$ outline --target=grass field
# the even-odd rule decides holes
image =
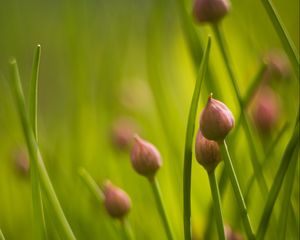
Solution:
[[[299,0],[273,0],[273,4],[286,30],[282,33],[267,7],[268,0],[231,0],[231,11],[217,24],[197,24],[192,13],[192,0],[160,0],[144,1],[130,0],[90,1],[68,0],[60,1],[12,0],[0,3],[0,240],[4,239],[167,239],[165,228],[148,180],[134,171],[130,162],[130,151],[134,133],[154,144],[160,152],[163,164],[156,174],[165,208],[175,239],[187,239],[187,218],[183,216],[188,207],[187,197],[188,168],[184,167],[191,157],[191,224],[192,239],[219,239],[216,222],[210,185],[205,169],[196,162],[194,151],[195,137],[199,127],[200,114],[210,94],[227,105],[235,119],[235,126],[226,138],[228,148],[256,239],[299,239]],[[223,219],[229,240],[228,228],[249,240],[229,170],[225,168],[227,156],[223,150],[222,161],[215,170],[220,193]],[[133,205],[125,222],[109,217],[103,203],[101,188],[106,179],[127,192]],[[17,62],[26,106],[18,99],[16,65],[12,56]],[[191,105],[195,87],[201,92]],[[34,79],[38,79],[37,92],[35,91]],[[210,52],[205,48],[211,38]],[[207,63],[203,56],[206,49]],[[288,35],[290,42],[284,41]]]

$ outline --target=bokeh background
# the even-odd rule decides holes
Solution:
[[[136,239],[164,239],[165,236],[148,182],[132,170],[129,157],[129,150],[119,145],[118,135],[136,133],[155,144],[161,153],[164,163],[158,175],[171,223],[178,239],[183,239],[182,214],[182,186],[183,154],[187,119],[198,67],[195,63],[201,54],[190,48],[186,35],[187,25],[195,29],[203,47],[207,40],[207,35],[213,33],[208,25],[196,26],[191,15],[192,2],[176,0],[116,0],[104,1],[100,0],[26,1],[1,1],[0,8],[0,191],[0,226],[7,239],[33,239],[34,233],[30,179],[24,154],[25,146],[19,119],[9,86],[8,62],[11,55],[17,58],[25,94],[27,98],[34,52],[37,44],[41,44],[42,50],[39,83],[38,130],[40,146],[48,172],[68,220],[78,239],[119,239],[118,223],[109,218],[102,205],[97,202],[78,177],[78,167],[83,166],[100,185],[107,178],[128,192],[134,204],[129,217]],[[279,39],[260,1],[244,1],[232,0],[232,11],[222,22],[241,92],[244,97],[260,67],[264,56],[271,52],[285,56]],[[283,126],[287,126],[276,146],[270,150],[269,160],[263,169],[269,188],[277,169],[284,149],[292,131],[299,104],[299,80],[287,66],[288,75],[273,78],[269,86],[276,93],[280,103],[280,113],[276,124],[266,136],[253,126],[253,133],[261,162]],[[210,58],[210,66],[213,82],[205,80],[200,97],[199,112],[203,107],[210,92],[229,106],[235,117],[239,118],[239,106],[214,37],[212,37],[212,50]],[[209,216],[211,196],[206,172],[193,160],[192,195],[192,224],[195,239],[203,239]],[[228,140],[243,192],[253,172],[250,162],[249,145],[242,128],[237,128]],[[274,0],[274,4],[299,52],[299,0],[284,1]],[[243,232],[231,187],[228,185],[223,196],[224,218],[226,223],[239,232]],[[297,239],[299,224],[299,169],[298,165],[291,201],[291,208],[297,219],[289,217],[287,239]],[[264,199],[256,184],[253,185],[248,204],[251,219],[256,230],[264,205]],[[59,239],[54,226],[46,208],[46,221],[49,228],[49,239]],[[276,239],[276,223],[271,222],[271,230],[267,234],[267,239]],[[188,13],[187,23],[183,25],[182,10]],[[280,212],[280,205],[276,204],[274,209],[278,216]],[[218,176],[223,167],[221,163],[217,170]]]

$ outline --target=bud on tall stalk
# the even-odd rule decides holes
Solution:
[[[129,211],[131,207],[131,201],[127,193],[121,189],[113,185],[110,181],[106,181],[104,184],[103,190],[104,196],[104,204],[107,211],[110,216],[114,218],[123,219]]]
[[[221,160],[221,156],[219,144],[217,142],[210,140],[206,139],[202,134],[200,130],[198,132],[195,145],[195,152],[197,161],[206,169],[208,173],[212,172],[214,170]]]
[[[204,23],[208,22],[209,23],[215,23],[219,21],[229,12],[230,8],[230,4],[229,0],[195,0],[194,3],[193,9],[193,13],[194,17],[198,23]]]
[[[135,135],[134,137],[135,141],[131,151],[131,162],[133,167],[138,173],[151,179],[154,177],[158,169],[160,168],[162,164],[162,160],[159,152],[154,145],[140,138],[139,136]]]
[[[234,118],[231,112],[225,104],[219,101],[214,99],[210,96],[206,105],[201,114],[200,124],[200,128],[202,133],[204,137],[210,140],[219,141],[223,141],[234,125]]]

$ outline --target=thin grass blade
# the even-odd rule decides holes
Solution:
[[[209,36],[205,51],[201,62],[200,69],[198,74],[191,104],[189,114],[185,140],[184,161],[183,186],[183,205],[184,213],[183,211],[184,229],[184,234],[185,240],[191,240],[191,225],[190,221],[191,215],[191,204],[190,200],[191,186],[191,179],[192,157],[192,148],[195,126],[195,121],[198,105],[201,88],[203,80],[205,76],[208,65],[209,56],[210,52],[211,44],[211,37]]]

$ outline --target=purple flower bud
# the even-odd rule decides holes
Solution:
[[[197,161],[208,171],[206,172],[212,172],[216,167],[221,160],[221,156],[219,144],[217,142],[210,140],[206,139],[202,134],[200,130],[198,132],[195,144],[195,152]]]
[[[195,18],[198,23],[203,23],[207,22],[212,23],[218,22],[220,20],[227,14],[230,9],[230,4],[229,0],[195,0],[193,8],[193,14]]]
[[[131,201],[129,197],[126,192],[125,192],[121,189],[113,185],[110,181],[106,181],[104,184],[104,204],[107,211],[111,217],[116,218],[122,219],[129,211],[131,207]]]
[[[201,131],[204,137],[210,140],[219,141],[223,141],[231,129],[233,128],[234,124],[234,118],[231,112],[225,104],[219,101],[214,99],[213,99],[211,95],[208,99],[207,105],[206,106],[201,113],[200,126]]]
[[[140,174],[145,176],[149,178],[151,178],[155,176],[157,170],[161,167],[162,163],[161,157],[159,152],[154,145],[142,139],[136,135],[134,138],[135,142],[131,151],[131,162],[134,169]]]
[[[280,115],[279,102],[277,95],[270,88],[266,87],[263,87],[258,94],[254,103],[253,110],[253,119],[254,123],[257,128],[261,133],[266,134],[270,133],[271,131],[275,126],[278,121]]]

